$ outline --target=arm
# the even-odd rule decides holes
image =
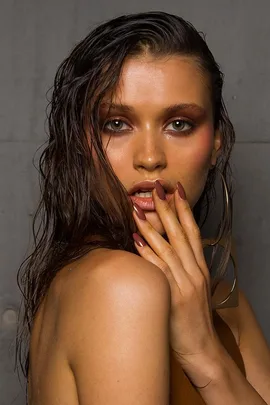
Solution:
[[[234,362],[222,346],[219,351],[212,370],[213,374],[213,381],[204,389],[200,390],[200,393],[207,405],[217,404],[220,405],[261,405],[270,404],[270,351],[250,305],[242,292],[239,292],[239,306],[236,311],[239,327],[240,340],[239,345],[245,366],[246,370],[247,380],[242,374]]]
[[[141,258],[128,252],[112,251],[109,255],[100,265],[85,272],[85,276],[80,286],[66,302],[70,325],[68,333],[70,337],[67,349],[67,357],[74,375],[80,405],[87,405],[91,404],[100,405],[164,405],[168,404],[169,392],[169,332],[170,292],[168,283],[165,277],[157,267]]]

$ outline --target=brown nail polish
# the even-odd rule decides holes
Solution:
[[[186,196],[183,186],[179,183],[181,182],[177,182],[177,187],[179,195],[181,199],[186,200]]]
[[[147,244],[137,233],[133,233],[133,238],[140,248],[141,247],[146,246]]]
[[[155,183],[155,187],[158,195],[161,200],[165,200],[166,199],[166,195],[164,190],[162,186],[158,180],[156,180]]]
[[[146,217],[142,209],[134,202],[133,201],[133,206],[136,213],[139,218],[143,220],[146,220]]]

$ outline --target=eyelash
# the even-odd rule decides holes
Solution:
[[[176,119],[172,121],[167,126],[173,124],[171,123],[179,122],[183,123],[185,125],[187,124],[189,127],[189,129],[183,130],[169,130],[172,132],[176,133],[178,132],[188,134],[192,132],[196,125],[187,120],[181,119]],[[116,119],[112,119],[105,122],[102,129],[104,131],[102,132],[115,133],[119,133],[126,132],[129,131],[125,129],[123,130],[114,130],[106,128],[106,125],[116,121],[127,125],[124,120],[115,118]]]

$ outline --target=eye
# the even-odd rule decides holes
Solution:
[[[106,132],[120,132],[125,131],[130,128],[129,127],[123,120],[117,119],[106,121],[103,127],[103,131]]]
[[[170,130],[171,130],[169,127],[172,126],[172,129],[175,132],[189,132],[194,128],[194,124],[188,121],[180,119],[179,119],[172,121],[166,128]]]

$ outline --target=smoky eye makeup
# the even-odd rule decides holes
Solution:
[[[108,119],[103,123],[102,130],[103,132],[114,133],[127,132],[131,130],[130,124],[129,126],[126,121],[120,118],[111,118],[113,119]]]
[[[164,114],[163,118],[168,122],[177,121],[184,122],[192,128],[194,129],[209,120],[209,114],[207,110],[203,107],[193,103],[189,103],[187,104],[178,104],[172,105],[165,109],[164,110]]]
[[[183,118],[176,118],[171,120],[164,126],[164,130],[174,132],[186,132],[184,133],[192,132],[196,126],[197,125],[193,122],[187,119]],[[169,127],[173,128],[170,131]]]
[[[174,134],[180,133],[183,134],[187,134],[191,133],[204,122],[209,119],[208,116],[207,110],[196,104],[176,104],[163,108],[157,117],[157,121],[164,131]],[[105,133],[123,133],[132,131],[133,126],[129,118],[134,119],[138,124],[139,118],[135,116],[135,112],[132,106],[122,105],[123,104],[117,105],[113,104],[113,108],[108,108],[108,104],[100,110],[100,130]],[[124,114],[125,116],[120,114]]]
[[[193,131],[197,127],[196,123],[186,119],[182,118],[175,118],[166,123],[163,127],[163,131],[167,133],[187,135]],[[126,133],[132,131],[131,127],[127,121],[121,118],[112,118],[104,121],[101,127],[102,133]]]

